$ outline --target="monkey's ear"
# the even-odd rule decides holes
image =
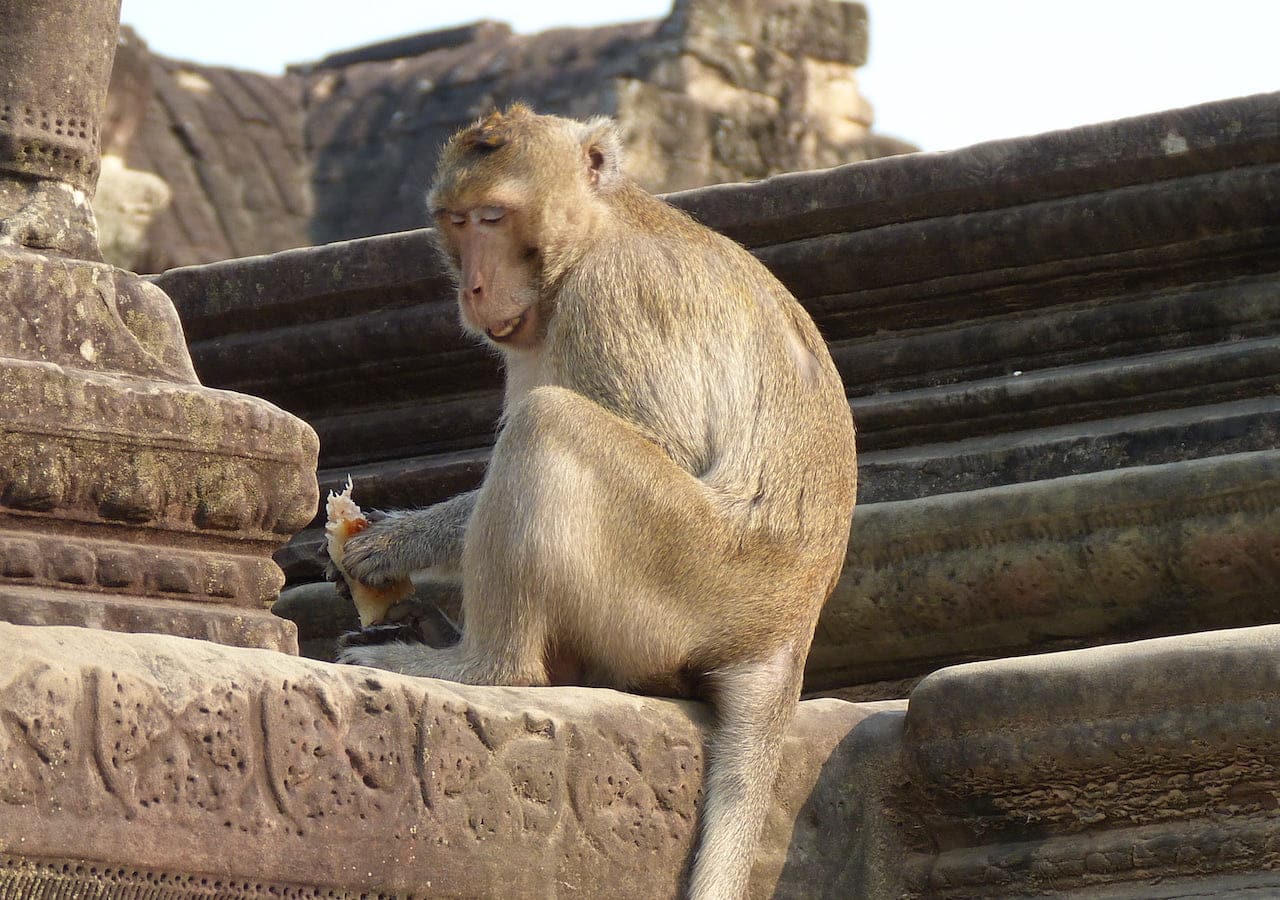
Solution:
[[[590,185],[601,191],[610,191],[622,181],[622,142],[616,122],[606,117],[596,117],[582,124],[580,139]]]

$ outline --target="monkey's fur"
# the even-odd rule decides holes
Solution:
[[[621,173],[619,137],[608,119],[573,122],[515,106],[457,133],[443,151],[431,197],[439,244],[457,276],[463,325],[502,349],[507,369],[505,412],[486,477],[480,489],[426,509],[395,513],[348,541],[344,565],[353,577],[375,586],[429,566],[461,572],[464,636],[449,649],[403,644],[347,647],[341,661],[476,684],[537,685],[566,682],[705,697],[715,706],[700,841],[688,879],[691,898],[739,898],[744,894],[820,608],[834,586],[844,557],[856,490],[854,428],[840,378],[812,321],[785,288],[745,250],[635,186]]]

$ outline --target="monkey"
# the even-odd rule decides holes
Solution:
[[[455,279],[461,327],[501,354],[506,369],[503,411],[489,465],[479,488],[424,509],[392,512],[349,541],[343,555],[348,575],[375,587],[424,568],[461,577],[462,638],[447,648],[403,643],[345,647],[338,661],[473,684],[532,686],[569,683],[706,699],[713,707],[699,833],[684,884],[694,900],[743,897],[778,770],[781,743],[794,714],[819,611],[834,587],[846,553],[857,486],[854,424],[843,384],[814,322],[790,292],[747,250],[634,184],[623,172],[619,128],[607,117],[580,121],[544,115],[518,103],[468,125],[445,143],[428,197],[437,244]]]

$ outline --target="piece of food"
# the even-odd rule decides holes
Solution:
[[[356,580],[348,575],[343,565],[343,546],[350,537],[364,530],[370,524],[358,505],[351,499],[352,483],[350,476],[342,493],[330,491],[326,504],[327,521],[325,527],[329,556],[349,586],[362,628],[382,620],[390,608],[412,594],[414,585],[407,577],[382,588],[374,588]]]

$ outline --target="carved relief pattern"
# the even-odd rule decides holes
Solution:
[[[170,654],[186,646],[172,640],[121,666],[79,665],[64,655],[51,665],[34,654],[3,672],[0,696],[0,849],[32,859],[76,857],[80,841],[105,840],[96,825],[70,830],[68,822],[117,823],[134,838],[152,828],[169,835],[197,835],[199,848],[178,836],[159,842],[159,853],[199,871],[218,871],[228,883],[247,876],[307,885],[386,887],[399,879],[406,888],[432,895],[430,880],[464,870],[448,862],[466,857],[467,889],[455,882],[440,889],[438,896],[486,895],[510,876],[502,848],[547,846],[547,866],[647,867],[658,857],[674,881],[691,839],[701,768],[696,734],[686,726],[682,741],[665,735],[665,728],[627,728],[627,736],[588,716],[585,725],[564,712],[523,713],[477,702],[442,685],[292,660],[285,665],[255,655],[254,667],[230,665],[197,644],[181,662]],[[351,881],[332,850],[348,841],[359,866],[379,869],[373,882]],[[116,833],[89,858],[127,860],[132,839]],[[267,842],[272,846],[270,866],[239,856]],[[267,895],[271,881],[238,887],[248,896]],[[96,877],[118,879],[124,873],[105,868]],[[561,839],[578,831],[591,835],[591,841]],[[44,828],[54,849],[42,854]],[[10,877],[0,858],[0,887]],[[9,863],[11,873],[35,863]]]
[[[125,542],[0,530],[0,583],[89,590],[102,593],[162,597],[260,607],[274,601],[284,579],[277,565],[269,558],[133,544]]]
[[[317,495],[310,476],[316,438],[307,426],[261,400],[192,386],[164,384],[86,373],[76,377],[50,366],[10,361],[0,367],[0,407],[6,419],[0,434],[0,506],[26,514],[95,523],[143,524],[181,532],[212,532],[243,541],[278,541],[300,529],[315,514]],[[52,407],[60,410],[57,417],[46,414]]]
[[[31,102],[7,102],[0,106],[0,145],[6,145],[2,157],[21,171],[76,173],[82,178],[88,178],[96,172],[98,161],[99,124],[93,116],[74,110],[56,110]]]

